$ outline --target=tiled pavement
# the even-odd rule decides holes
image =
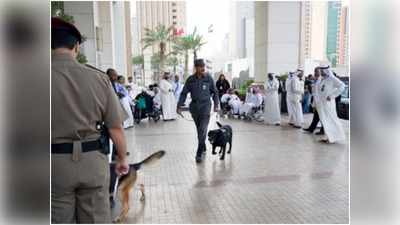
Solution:
[[[146,191],[146,202],[139,202],[139,189],[132,190],[132,201],[127,223],[348,223],[348,168],[348,143],[327,145],[317,142],[318,136],[306,134],[302,131],[288,127],[284,121],[282,127],[269,126],[253,122],[247,122],[234,119],[223,119],[222,123],[228,123],[233,127],[234,135],[232,155],[228,155],[224,161],[220,161],[217,156],[211,155],[209,144],[205,162],[199,165],[195,164],[196,134],[193,122],[180,119],[175,121],[154,123],[144,120],[136,127],[126,131],[131,162],[137,162],[156,150],[163,149],[168,153],[157,163],[140,171],[137,183],[144,183]],[[312,114],[305,116],[306,124],[310,122]],[[348,133],[348,121],[342,121]],[[215,122],[210,122],[210,128],[216,128]],[[188,113],[185,118],[191,118]]]

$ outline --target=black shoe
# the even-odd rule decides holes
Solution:
[[[318,135],[324,135],[325,133],[320,131],[314,134]]]
[[[202,162],[202,158],[200,157],[196,157],[195,161],[196,159],[196,163],[201,163]]]
[[[303,130],[309,132],[309,133],[313,133],[313,130],[312,130],[308,128],[303,128]]]
[[[275,126],[280,126],[280,123],[276,123]]]
[[[299,129],[301,129],[303,127],[295,125],[292,127]]]

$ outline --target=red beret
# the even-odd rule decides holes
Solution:
[[[60,18],[56,17],[52,17],[51,20],[51,29],[54,30],[62,30],[67,32],[74,36],[78,39],[79,43],[82,43],[82,36],[78,29],[72,24],[65,21]]]

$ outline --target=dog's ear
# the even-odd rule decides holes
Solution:
[[[221,123],[217,121],[216,124],[219,126],[217,127],[222,127],[222,124]]]

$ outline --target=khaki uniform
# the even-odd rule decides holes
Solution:
[[[94,70],[82,65],[70,56],[66,54],[52,54],[51,95],[51,116],[52,120],[51,131],[51,144],[73,143],[73,153],[57,154],[51,154],[51,211],[52,223],[111,223],[108,188],[109,184],[109,169],[108,156],[98,151],[82,152],[82,142],[93,141],[99,139],[100,133],[96,128],[96,123],[103,120],[108,128],[122,125],[122,110],[118,99],[107,76]]]

